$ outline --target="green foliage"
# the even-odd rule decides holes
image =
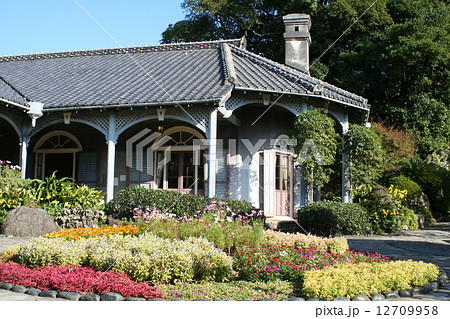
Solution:
[[[338,0],[331,1],[311,0],[274,1],[242,0],[219,1],[204,0],[184,0],[183,7],[186,11],[186,19],[169,26],[162,38],[163,43],[239,38],[246,35],[249,50],[279,62],[284,63],[283,15],[299,12],[309,14],[312,21],[311,36],[313,40],[310,51],[311,74],[332,84],[368,98],[371,104],[371,114],[374,119],[399,128],[404,128],[417,138],[419,151],[424,155],[448,148],[448,141],[450,136],[449,79],[450,44],[449,35],[450,15],[448,1],[444,0]]]
[[[353,190],[365,184],[372,185],[380,177],[385,165],[385,151],[382,146],[381,138],[371,129],[360,125],[351,124],[348,132],[344,137],[344,152],[348,153],[349,159],[348,164],[349,178]]]
[[[417,230],[418,228],[418,221],[416,216],[414,210],[410,209],[406,207],[401,207],[399,211],[399,215],[401,224],[403,229],[410,230]]]
[[[422,190],[420,186],[409,178],[404,176],[398,176],[391,178],[389,182],[397,189],[402,190],[406,190],[407,192],[406,196],[405,197],[404,204],[408,205],[408,201],[415,200],[420,197],[421,197],[422,193]]]
[[[421,206],[416,208],[415,208],[414,212],[416,213],[414,214],[421,214],[425,216],[425,226],[431,226],[433,223],[433,216],[431,210],[423,206]]]
[[[162,190],[156,190],[133,186],[125,189],[116,194],[115,198],[106,204],[105,211],[108,215],[111,215],[116,218],[121,218],[133,219],[135,209],[143,210],[157,208],[158,211],[169,214],[173,214],[180,217],[185,215],[196,216],[201,214],[211,201],[225,201],[234,213],[239,214],[251,213],[252,210],[257,210],[250,203],[243,201],[228,199],[210,198],[198,195],[182,194],[177,192]]]
[[[38,238],[24,245],[13,255],[12,260],[28,266],[54,265],[77,265],[88,266],[101,271],[115,270],[124,272],[134,280],[141,281],[149,281],[153,283],[165,283],[181,281],[189,282],[194,280],[203,281],[226,281],[231,275],[231,269],[232,259],[204,238],[189,238],[185,240],[173,240],[163,239],[150,234],[145,234],[136,237],[116,235],[85,239],[74,241],[61,238],[54,238],[50,239]]]
[[[215,282],[201,283],[192,283],[178,282],[172,285],[166,284],[160,284],[159,287],[164,295],[166,300],[171,300],[177,298],[181,298],[185,300],[203,299],[212,301],[216,299],[231,300],[251,300],[272,299],[281,300],[281,299],[295,296],[296,290],[295,284],[283,281],[262,282],[232,281],[228,283],[219,283]]]
[[[308,204],[298,210],[298,220],[300,224],[304,228],[311,233],[320,236],[332,236],[346,234],[346,235],[371,234],[371,226],[367,211],[360,205],[353,203],[346,203],[325,201]]]
[[[201,216],[191,216],[177,217],[174,215],[162,214],[155,211],[151,211],[147,210],[143,211],[135,210],[135,221],[141,228],[140,233],[151,233],[162,238],[177,239],[186,239],[190,237],[203,237],[213,243],[217,247],[229,253],[248,245],[257,245],[263,241],[263,230],[264,224],[262,219],[256,219],[257,215],[263,212],[255,212],[250,215],[239,215],[228,210],[224,202],[210,204],[201,214]]]
[[[297,140],[295,151],[298,156],[297,160],[303,169],[301,173],[310,184],[318,186],[322,186],[329,181],[330,176],[333,172],[331,166],[334,162],[338,144],[338,135],[334,129],[334,121],[319,110],[309,110],[302,113],[298,114],[291,133],[293,139]]]
[[[394,261],[387,263],[375,263],[343,264],[318,270],[305,271],[303,290],[307,298],[323,298],[330,300],[336,297],[344,296],[352,299],[356,294],[372,295],[376,293],[384,293],[390,291],[397,291],[403,289],[409,289],[427,284],[437,279],[440,273],[439,269],[436,265],[427,263],[410,261]]]
[[[438,220],[449,221],[450,219],[450,171],[444,168],[436,167],[436,173],[438,177],[438,181],[433,183],[431,182],[427,182],[422,185],[424,191],[428,196],[430,204],[430,208],[433,212],[433,216]]]
[[[10,210],[15,209],[21,206],[31,206],[31,207],[35,206],[38,201],[36,197],[33,189],[29,188],[16,188],[7,186],[0,189],[0,222],[2,222],[7,214]]]
[[[402,175],[407,177],[421,185],[439,182],[440,178],[438,174],[438,169],[437,165],[429,163],[416,157],[414,157],[402,163],[400,170],[400,172]]]
[[[372,228],[375,233],[379,234],[388,233],[392,233],[397,231],[401,229],[401,223],[398,210],[386,209],[383,208],[375,210],[370,216],[370,219],[372,223]]]
[[[46,178],[43,180],[36,180],[37,185],[36,188],[36,196],[39,202],[39,206],[44,208],[48,212],[54,215],[58,213],[63,208],[71,208],[76,206],[80,206],[84,208],[100,209],[103,208],[104,200],[104,194],[100,191],[89,187],[85,185],[76,185],[71,178],[66,178],[58,179],[54,172],[51,176]]]

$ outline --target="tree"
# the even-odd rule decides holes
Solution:
[[[318,186],[322,186],[329,181],[330,176],[333,172],[331,166],[334,162],[338,144],[338,135],[335,131],[334,122],[335,121],[319,110],[308,110],[298,115],[294,123],[293,129],[291,133],[293,139],[296,139],[297,143],[295,151],[298,156],[297,160],[302,168],[301,174],[309,184],[308,186],[311,191],[313,185]]]
[[[351,192],[364,185],[373,185],[382,174],[385,163],[385,151],[382,146],[382,139],[372,130],[364,126],[351,124],[348,132],[344,135],[343,144],[343,150],[349,155],[348,168]]]
[[[367,0],[185,0],[183,7],[187,12],[186,19],[170,26],[163,34],[162,42],[194,41],[231,38],[247,37],[249,50],[279,62],[284,62],[283,16],[290,13],[305,13],[311,15],[312,22],[310,55],[312,63],[310,70],[312,75],[367,98],[372,106],[371,112],[373,119],[413,133],[417,138],[419,151],[423,158],[434,153],[446,152],[450,149],[449,68],[450,43],[449,39],[450,17],[448,0],[380,0],[376,2]]]

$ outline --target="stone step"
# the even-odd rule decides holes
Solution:
[[[265,225],[267,229],[269,229],[291,233],[302,232],[302,230],[299,226],[294,219],[290,218],[276,217],[270,217],[266,219]]]

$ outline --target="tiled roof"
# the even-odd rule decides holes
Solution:
[[[171,44],[137,47],[35,54],[0,57],[0,98],[23,105],[30,101],[44,102],[46,108],[85,106],[130,105],[143,104],[198,101],[219,101],[229,94],[233,86],[226,80],[230,75],[230,69],[237,78],[234,84],[237,89],[252,89],[312,95],[320,95],[357,106],[367,107],[367,100],[313,78],[299,71],[251,53],[240,47],[240,40],[225,40],[193,43]]]
[[[280,64],[258,55],[252,53],[231,45],[231,50],[233,54],[234,67],[237,77],[236,87],[243,89],[250,89],[290,93],[294,93],[320,96],[354,105],[359,107],[368,108],[367,100],[359,96],[312,77],[303,72],[288,66]]]

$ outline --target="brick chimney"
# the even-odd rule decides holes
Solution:
[[[309,74],[309,47],[311,40],[309,31],[311,27],[311,20],[309,15],[305,14],[290,14],[282,17],[285,25],[285,31],[284,35],[285,43],[285,64],[292,67]]]

